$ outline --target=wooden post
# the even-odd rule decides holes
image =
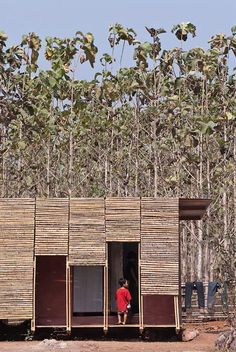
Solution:
[[[140,247],[140,243],[138,243],[138,296],[139,312],[139,320],[140,332],[142,328],[142,317],[143,313],[141,305],[141,260],[140,253],[141,255]]]
[[[109,305],[108,298],[108,243],[106,243],[106,249],[105,256],[106,254],[105,265],[105,281],[104,285],[105,297],[105,316],[104,323],[105,321],[104,328],[104,332],[106,333],[108,330],[108,303]]]
[[[143,331],[144,327],[143,311],[143,297],[141,294],[141,324],[140,331]]]
[[[179,312],[179,307],[178,296],[174,296],[174,305],[175,319],[176,331],[179,331],[180,327]]]
[[[68,302],[69,298],[68,291],[69,290],[68,283],[68,258],[66,258],[66,328],[68,332],[69,328],[69,315]]]
[[[104,277],[103,281],[104,279],[103,288],[103,329],[105,332],[106,326],[106,266],[103,267],[103,273]]]
[[[36,257],[34,257],[33,266],[33,293],[32,312],[31,329],[32,332],[35,332],[35,318],[36,320],[35,311],[35,298],[36,282]]]
[[[70,332],[71,330],[71,272],[69,262],[67,256],[66,269],[66,323],[67,331]]]

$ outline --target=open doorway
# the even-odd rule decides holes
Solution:
[[[129,284],[129,290],[131,294],[132,298],[131,303],[131,309],[129,310],[127,324],[139,324],[139,286],[139,243],[135,242],[110,242],[108,245],[108,305],[109,317],[108,321],[110,325],[116,324],[117,318],[117,310],[115,296],[116,291],[119,286],[118,282],[120,278],[124,278],[128,280]]]
[[[90,326],[92,325],[103,326],[104,322],[104,270],[103,266],[74,266],[72,271],[73,275],[72,283],[73,287],[72,292],[72,327],[81,326]]]

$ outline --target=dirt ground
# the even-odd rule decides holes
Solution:
[[[195,324],[187,324],[183,327],[191,329],[198,329],[200,333],[199,336],[192,341],[187,342],[173,341],[156,341],[152,342],[148,341],[143,341],[138,339],[126,340],[115,340],[109,339],[101,341],[97,340],[67,341],[69,340],[59,341],[53,340],[31,341],[20,341],[16,342],[4,341],[0,341],[0,352],[29,352],[27,351],[44,352],[50,351],[59,352],[113,352],[117,351],[128,352],[139,352],[143,351],[148,352],[190,352],[194,351],[203,352],[214,352],[214,344],[217,337],[220,332],[228,329],[226,322],[207,322],[209,323]]]

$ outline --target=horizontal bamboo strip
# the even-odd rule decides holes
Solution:
[[[63,255],[68,255],[68,208],[69,206],[67,198],[48,198],[46,199],[36,199],[36,222],[35,251],[35,255],[48,255],[52,254]]]
[[[178,294],[179,286],[179,226],[179,203],[177,198],[169,198],[165,199],[161,198],[142,198],[141,203],[141,272],[142,294]]]
[[[93,199],[86,198],[76,199],[70,199],[70,213],[69,236],[69,262],[73,265],[105,265],[105,216],[104,199],[93,198]]]
[[[34,229],[34,212],[35,204],[34,199],[25,199],[0,199],[0,284],[0,319],[28,319],[32,318],[33,264]]]
[[[133,241],[140,242],[140,198],[136,197],[128,197],[124,198],[106,198],[105,204],[106,208],[106,241],[116,241],[133,242]]]

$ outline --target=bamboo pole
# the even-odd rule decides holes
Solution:
[[[69,279],[68,294],[68,331],[71,331],[72,321],[72,312],[71,295],[71,267],[72,266],[68,265],[68,275]]]
[[[143,313],[141,309],[141,263],[140,252],[141,254],[140,247],[140,243],[138,243],[138,294],[139,310],[139,326],[141,330],[142,325],[141,323],[142,319],[142,315]]]
[[[68,273],[68,256],[66,259],[66,328],[68,332],[69,330],[69,301],[68,303],[69,299],[69,287],[68,280],[69,282]]]
[[[109,309],[108,294],[109,294],[108,291],[108,245],[106,242],[105,255],[105,286],[104,284],[105,288],[105,319],[104,332],[107,332],[108,330],[108,307]]]
[[[178,296],[174,296],[174,306],[175,318],[176,330],[178,331],[180,328],[179,310]]]
[[[177,330],[178,322],[177,313],[176,300],[176,296],[174,296],[174,308],[175,320],[175,324]]]
[[[103,330],[105,330],[106,326],[106,266],[104,266],[103,269],[103,275],[104,279],[103,286]]]
[[[143,295],[141,295],[141,313],[142,311],[141,318],[141,326],[140,330],[143,331],[144,327],[144,323],[143,310]]]
[[[36,282],[36,257],[34,258],[33,267],[33,304],[31,324],[31,331],[34,332],[35,332],[35,322],[36,318],[35,305],[35,298]]]

